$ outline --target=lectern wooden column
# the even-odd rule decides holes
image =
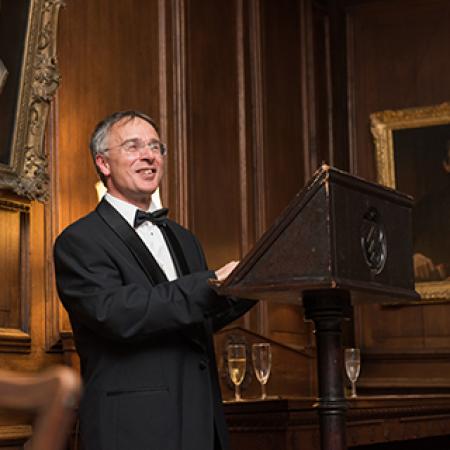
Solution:
[[[329,166],[323,165],[272,226],[218,289],[220,293],[270,301],[285,301],[303,304],[306,318],[314,321],[315,327],[319,389],[318,409],[321,434],[321,449],[326,450],[344,450],[346,446],[345,434],[346,406],[343,382],[342,320],[348,315],[351,305],[360,302],[391,302],[397,299],[416,300],[412,262],[412,227],[411,220],[412,198],[391,189],[365,181]]]

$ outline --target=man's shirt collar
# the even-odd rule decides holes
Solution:
[[[134,222],[136,211],[138,208],[134,205],[130,203],[113,196],[109,193],[105,193],[104,199],[114,207],[124,218],[130,225],[132,227],[134,227]],[[152,212],[158,209],[154,202],[151,202],[150,207],[146,212]]]

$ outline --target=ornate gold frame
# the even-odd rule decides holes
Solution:
[[[17,194],[26,198],[44,201],[48,195],[48,185],[47,162],[43,146],[43,142],[49,106],[59,84],[59,74],[57,65],[56,48],[58,15],[60,7],[64,5],[64,0],[30,0],[30,6],[27,25],[19,86],[19,91],[16,98],[16,109],[12,143],[10,151],[10,160],[8,165],[0,164],[0,189],[12,190]]]
[[[374,113],[370,115],[371,129],[374,140],[376,152],[377,178],[379,183],[394,188],[396,187],[395,176],[396,170],[395,166],[393,136],[393,130],[412,128],[420,128],[429,126],[450,124],[450,103],[444,103],[434,106],[418,108],[412,108],[400,110],[388,110]],[[450,299],[450,281],[445,281],[416,283],[416,289],[423,299],[434,300]]]

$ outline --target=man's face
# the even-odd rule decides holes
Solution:
[[[164,163],[164,157],[146,146],[138,151],[132,152],[126,151],[126,144],[130,142],[159,142],[158,134],[151,124],[140,118],[125,118],[113,125],[106,139],[106,145],[109,150],[104,154],[97,154],[96,163],[102,173],[106,178],[107,191],[112,195],[133,204],[139,208],[147,209],[150,204],[151,196],[158,187],[163,175]]]

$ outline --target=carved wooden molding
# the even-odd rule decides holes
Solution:
[[[428,378],[422,377],[414,377],[416,378],[406,377],[382,376],[383,377],[369,378],[362,378],[358,381],[358,385],[366,391],[369,392],[399,392],[409,392],[413,390],[423,392],[449,392],[450,386],[450,380],[449,380],[443,376],[439,378],[433,377]]]
[[[0,353],[8,353],[12,352],[17,353],[29,353],[31,346],[31,336],[27,333],[17,329],[4,328],[0,328]]]
[[[30,205],[21,202],[8,199],[4,199],[0,198],[0,209],[8,210],[13,211],[19,211],[27,213],[31,212],[30,211]]]
[[[420,351],[402,348],[388,351],[384,350],[378,350],[374,351],[368,350],[364,350],[364,359],[368,361],[387,361],[385,362],[393,361],[397,362],[402,361],[402,362],[407,361],[413,363],[428,361],[441,361],[450,364],[450,353],[444,349],[428,349]]]
[[[6,323],[6,327],[0,328],[0,352],[27,353],[31,351],[31,337],[29,333],[29,314],[31,298],[30,293],[30,285],[29,248],[30,236],[29,219],[30,205],[27,200],[21,201],[9,197],[0,198],[0,210],[4,210],[14,212],[19,214],[19,236],[20,241],[19,258],[19,269],[20,273],[19,286],[19,298],[15,309],[18,319],[18,324],[14,323],[10,328]]]
[[[49,104],[52,99],[59,84],[59,76],[56,53],[56,44],[58,15],[60,7],[64,5],[63,0],[31,0],[24,40],[23,60],[19,85],[19,89],[16,99],[16,113],[12,133],[12,142],[9,154],[10,160],[9,164],[0,164],[0,189],[12,190],[19,195],[31,199],[42,201],[46,200],[48,193],[47,159],[43,150],[43,140]]]
[[[347,421],[347,442],[352,446],[391,442],[402,440],[408,441],[433,436],[447,436],[450,428],[450,413],[449,404],[450,396],[445,395],[364,396],[348,402]],[[277,435],[281,443],[286,437],[297,448],[320,449],[319,429],[317,421],[317,406],[315,398],[305,399],[292,398],[261,402],[231,403],[225,405],[225,411],[231,435],[238,435],[242,445],[250,448],[256,434],[262,439],[271,439]],[[274,443],[273,448],[277,447]]]
[[[59,232],[59,204],[58,200],[59,182],[57,170],[57,136],[56,132],[57,124],[56,111],[58,107],[58,96],[56,93],[55,100],[50,106],[48,117],[47,133],[45,139],[45,145],[48,158],[50,178],[49,189],[49,200],[45,206],[45,237],[44,260],[46,261],[45,270],[45,346],[47,351],[52,352],[62,352],[62,344],[60,335],[61,327],[62,306],[57,295],[55,277],[53,263],[53,244]]]
[[[10,445],[22,445],[31,437],[32,433],[32,425],[12,425],[10,426],[0,426],[0,448],[7,444]]]

